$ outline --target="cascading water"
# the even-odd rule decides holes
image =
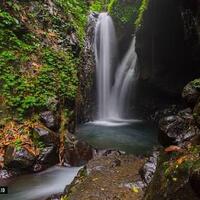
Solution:
[[[108,103],[110,98],[112,83],[112,75],[114,64],[114,63],[116,56],[116,48],[117,50],[116,43],[117,45],[115,31],[112,19],[111,18],[107,13],[101,13],[99,16],[95,31],[95,48],[96,66],[97,80],[98,102],[98,119],[102,120],[108,117],[109,113],[109,107]]]
[[[135,69],[137,58],[135,50],[135,43],[136,41],[135,36],[130,47],[124,58],[119,66],[115,63],[117,54],[117,43],[115,31],[112,19],[107,13],[101,13],[99,16],[95,31],[95,45],[96,67],[97,80],[98,102],[98,120],[103,121],[122,121],[124,117],[124,112],[128,104],[128,96],[134,79]]]
[[[133,81],[134,81],[135,75],[135,68],[137,60],[137,55],[135,51],[135,48],[136,38],[134,35],[134,37],[128,51],[125,56],[118,68],[115,76],[115,80],[114,84],[110,98],[109,107],[109,118],[120,119],[121,119],[125,116],[125,112],[127,112],[127,110],[129,103],[129,96]]]

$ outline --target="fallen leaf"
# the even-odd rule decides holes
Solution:
[[[187,156],[183,156],[179,158],[179,160],[178,158],[176,162],[180,165],[182,163],[187,159]]]
[[[173,177],[172,179],[175,183],[177,180],[177,178]]]
[[[133,192],[138,193],[139,191],[139,189],[138,188],[134,186],[132,189]]]
[[[165,149],[164,151],[167,153],[174,152],[180,152],[182,149],[178,146],[172,145],[166,148]]]

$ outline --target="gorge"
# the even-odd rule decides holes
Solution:
[[[200,69],[200,0],[85,0],[40,0],[36,1],[2,0],[0,4],[0,189],[3,185],[8,187],[8,194],[0,194],[0,199],[7,200],[130,200],[200,200],[199,188],[200,180],[199,174],[200,166]]]

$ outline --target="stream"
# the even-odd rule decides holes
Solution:
[[[151,152],[154,146],[158,144],[157,139],[157,131],[156,127],[152,124],[148,122],[139,120],[134,120],[128,121],[99,121],[87,123],[79,127],[76,134],[78,138],[86,141],[92,145],[96,148],[103,149],[107,148],[112,149],[118,149],[127,153],[138,155],[145,155]],[[71,183],[80,168],[71,168],[55,166],[42,172],[34,174],[23,175],[15,178],[6,180],[0,183],[0,185],[4,185],[8,186],[8,195],[1,195],[0,198],[2,200],[44,200],[51,195],[57,193],[63,192],[65,186]]]
[[[1,195],[0,198],[2,200],[44,200],[53,194],[63,192],[65,186],[71,183],[78,172],[80,168],[76,167],[71,168],[55,166],[53,167],[48,169],[42,172],[34,174],[23,175],[15,178],[6,180],[4,181],[0,181],[0,185],[4,185],[8,186],[8,194]]]

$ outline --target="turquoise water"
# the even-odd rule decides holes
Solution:
[[[78,127],[77,133],[77,137],[87,142],[96,148],[104,149],[109,148],[118,149],[127,153],[131,153],[137,155],[142,155],[146,154],[150,152],[154,146],[158,144],[157,137],[157,131],[156,127],[152,124],[148,122],[136,120],[129,121],[111,122],[103,122],[99,121],[92,123],[88,123]]]

